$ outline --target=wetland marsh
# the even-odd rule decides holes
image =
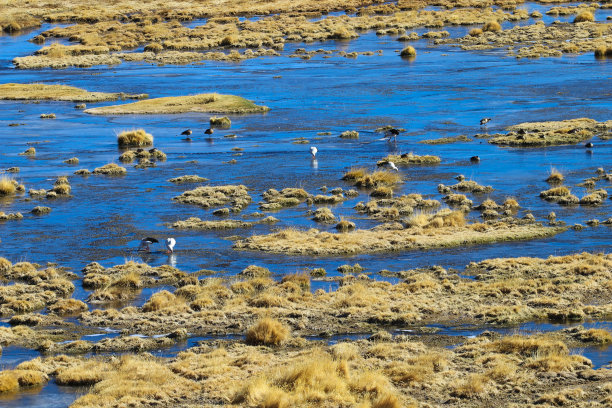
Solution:
[[[335,0],[322,2],[136,3],[125,1],[90,7],[77,1],[41,2],[20,6],[0,4],[0,223],[0,405],[9,407],[232,406],[267,407],[312,406],[332,407],[541,406],[603,407],[612,404],[612,199],[612,90],[610,4],[491,1],[382,2]],[[154,243],[150,253],[136,252],[143,237],[176,238],[173,253]]]

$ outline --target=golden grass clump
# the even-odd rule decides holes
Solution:
[[[594,49],[594,55],[597,59],[598,58],[612,57],[612,47],[600,46]]]
[[[83,89],[65,85],[50,85],[37,83],[29,84],[8,83],[6,84],[0,84],[0,99],[13,100],[51,100],[81,102],[95,102],[106,101],[129,98],[134,99],[146,98],[148,96],[143,94],[137,95],[131,95],[120,93],[91,92]]]
[[[475,37],[479,36],[483,34],[483,30],[480,28],[474,28],[469,31],[469,35],[473,37]]]
[[[157,53],[162,51],[163,49],[163,45],[159,43],[155,42],[147,44],[144,48],[144,51],[147,51]]]
[[[49,378],[45,373],[35,370],[15,369],[13,370],[7,370],[0,372],[0,394],[12,393],[18,391],[20,387],[29,387],[43,384],[47,382]]]
[[[150,133],[146,133],[144,129],[135,129],[133,130],[123,131],[117,135],[117,142],[120,147],[138,147],[151,146],[153,143],[153,137]]]
[[[260,345],[258,344],[278,346],[288,339],[289,335],[289,329],[280,322],[271,318],[264,318],[260,320],[247,330],[246,335],[246,342],[249,344]]]
[[[356,131],[347,130],[347,131],[342,132],[339,137],[345,139],[358,139],[359,137],[359,133]]]
[[[68,299],[60,299],[52,305],[51,304],[48,308],[49,313],[51,313],[62,316],[69,315],[74,315],[84,311],[88,311],[88,306],[83,302],[76,299],[70,298]]]
[[[321,207],[316,210],[313,217],[313,220],[317,222],[328,223],[332,223],[336,221],[336,218],[332,212],[328,207]]]
[[[593,22],[594,18],[593,14],[589,11],[583,11],[576,16],[574,20],[574,23],[587,22]]]
[[[226,128],[230,128],[231,126],[231,122],[230,118],[225,116],[223,117],[216,117],[214,116],[210,118],[209,122],[211,127]]]
[[[12,265],[12,264],[8,259],[1,257],[0,258],[0,274],[6,273],[7,272],[11,269]]]
[[[388,379],[378,372],[367,369],[356,369],[352,372],[345,360],[334,360],[329,354],[314,350],[297,361],[293,362],[275,374],[262,374],[254,378],[237,393],[233,402],[246,406],[272,407],[323,406],[327,407],[352,406],[379,408],[398,408],[403,406],[399,399],[395,390]]]
[[[546,180],[548,183],[553,184],[559,184],[563,182],[564,178],[563,174],[553,167],[550,171],[549,175]]]
[[[344,232],[354,230],[357,226],[352,222],[344,219],[340,219],[342,220],[334,227],[339,231]]]
[[[383,186],[394,186],[402,181],[402,177],[398,173],[382,170],[378,170],[370,173],[365,169],[354,169],[345,173],[342,179],[352,183],[358,187],[367,188],[375,188]]]
[[[545,199],[548,200],[555,200],[561,197],[570,195],[571,193],[570,191],[567,187],[563,186],[559,186],[561,187],[556,187],[546,190],[540,192],[540,197]]]
[[[34,157],[36,154],[36,150],[34,147],[30,147],[23,152],[18,155],[20,155]]]
[[[267,277],[271,275],[271,273],[269,269],[264,267],[254,265],[250,265],[237,274],[240,276],[252,278],[258,278]]]
[[[105,175],[118,176],[127,174],[127,170],[123,167],[116,165],[118,164],[112,163],[110,163],[103,166],[94,169],[93,174],[100,175]]]
[[[482,32],[498,32],[502,30],[502,28],[499,22],[495,20],[492,20],[488,22],[482,27]]]
[[[412,46],[408,46],[401,50],[400,55],[402,57],[406,57],[411,58],[416,57],[417,53],[415,48]]]
[[[0,178],[0,196],[7,196],[14,195],[16,192],[16,182],[12,179],[8,177],[4,176]]]
[[[158,311],[169,307],[173,307],[180,303],[184,303],[178,298],[173,294],[165,290],[163,290],[152,295],[150,299],[144,304],[142,308],[143,312],[149,312]]]

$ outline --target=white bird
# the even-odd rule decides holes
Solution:
[[[312,146],[310,147],[310,151],[312,158],[313,159],[317,158],[316,157],[316,153],[317,155],[318,150],[315,146]]]
[[[389,161],[388,163],[388,167],[391,169],[397,171],[395,172],[399,172],[399,170],[395,164],[393,162]]]
[[[165,246],[167,250],[167,253],[173,253],[173,249],[176,243],[176,240],[173,238],[167,238],[165,242]]]
[[[396,170],[394,171],[399,172],[399,170],[395,164],[393,162],[389,161],[380,162],[380,163],[376,165],[379,167],[383,167],[387,169]]]
[[[150,252],[150,245],[154,243],[160,242],[156,239],[151,237],[146,237],[141,240],[140,243],[138,250],[139,252],[143,251],[146,252]]]

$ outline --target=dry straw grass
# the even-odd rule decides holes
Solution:
[[[16,185],[17,183],[11,178],[4,176],[0,178],[0,196],[7,196],[14,195],[16,192]]]
[[[120,132],[117,136],[117,140],[119,147],[140,147],[151,146],[153,143],[153,136],[145,131],[144,129],[136,129],[132,130],[128,130]]]
[[[350,233],[334,234],[313,229],[306,231],[287,229],[267,235],[256,235],[235,242],[234,248],[292,254],[331,255],[339,255],[384,252],[459,246],[507,241],[542,238],[555,235],[565,230],[564,228],[551,228],[533,224],[517,225],[500,222],[492,225],[477,224],[471,225],[461,225],[465,222],[462,211],[429,215],[420,214],[411,218],[407,223],[411,228],[400,230],[356,230]]]
[[[104,175],[119,176],[127,174],[127,170],[123,167],[116,165],[118,164],[112,163],[110,163],[103,166],[94,169],[93,174],[99,175],[102,174]]]
[[[287,340],[289,336],[289,329],[279,321],[269,318],[264,318],[256,323],[256,324],[247,330],[246,335],[246,342],[250,344],[259,345],[257,344],[278,346]]]
[[[345,173],[342,179],[351,183],[358,187],[367,188],[375,188],[385,186],[394,186],[402,181],[401,175],[393,172],[379,170],[370,173],[364,168],[360,168],[356,169],[353,169]]]
[[[111,101],[119,99],[139,99],[146,98],[147,94],[133,95],[117,93],[92,92],[79,88],[66,85],[30,84],[6,83],[8,84],[0,84],[0,99],[11,100],[52,100],[61,101],[90,102]]]
[[[86,109],[84,113],[105,115],[114,114],[171,114],[191,112],[212,113],[261,113],[270,110],[266,107],[257,105],[250,101],[238,96],[218,94],[201,94],[197,95],[156,98],[121,105],[117,105]]]

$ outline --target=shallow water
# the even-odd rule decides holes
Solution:
[[[55,177],[117,161],[119,154],[115,136],[120,130],[142,127],[155,136],[155,146],[168,154],[168,161],[141,171],[128,166],[127,177],[70,176],[73,198],[29,200],[26,195],[0,201],[0,212],[23,212],[24,220],[0,222],[0,255],[12,261],[55,262],[78,271],[92,260],[109,267],[133,258],[153,265],[170,264],[188,272],[209,268],[231,276],[251,264],[266,266],[278,277],[308,268],[323,267],[334,277],[338,265],[358,262],[370,273],[385,269],[396,271],[436,264],[460,269],[471,261],[504,256],[549,256],[585,251],[610,251],[612,228],[604,226],[566,232],[550,239],[386,254],[318,258],[234,251],[229,236],[257,234],[288,226],[333,230],[310,219],[307,205],[270,213],[281,220],[274,226],[258,225],[246,230],[214,231],[174,231],[165,224],[193,216],[213,220],[212,211],[175,203],[170,199],[195,185],[173,185],[165,180],[188,173],[208,177],[211,185],[246,184],[254,201],[242,214],[255,212],[262,193],[269,188],[302,187],[315,194],[321,186],[350,188],[339,178],[353,166],[375,167],[376,161],[390,153],[436,154],[442,158],[441,165],[401,168],[405,181],[395,194],[417,192],[439,200],[438,183],[454,184],[456,174],[496,188],[490,195],[469,196],[476,204],[489,197],[499,202],[511,195],[521,204],[520,216],[530,211],[540,221],[552,210],[569,225],[610,217],[612,201],[608,199],[601,207],[562,207],[539,199],[538,192],[549,187],[544,180],[553,166],[564,174],[569,187],[595,175],[598,166],[612,172],[612,142],[594,139],[595,148],[587,152],[582,145],[527,149],[499,148],[483,140],[434,146],[417,143],[421,140],[487,131],[493,133],[520,122],[589,117],[600,121],[612,119],[610,60],[598,61],[591,55],[566,55],[561,58],[519,59],[507,57],[502,49],[470,53],[451,46],[434,46],[426,39],[411,43],[419,52],[415,61],[401,60],[396,52],[404,46],[393,38],[364,32],[357,40],[307,44],[287,44],[282,57],[253,59],[235,63],[209,61],[196,65],[162,67],[144,63],[125,63],[118,66],[81,69],[20,71],[12,68],[11,58],[30,54],[40,47],[27,41],[49,25],[22,36],[0,36],[0,82],[37,82],[69,84],[94,91],[146,93],[153,97],[209,92],[237,94],[272,108],[263,115],[231,115],[232,129],[216,131],[212,142],[203,138],[210,114],[95,117],[74,109],[74,103],[0,101],[0,169],[17,166],[22,170],[14,176],[28,188],[51,188]],[[11,401],[1,400],[9,406],[43,406],[39,396],[50,396],[60,406],[67,406],[76,395],[50,382],[38,395],[24,394]],[[314,56],[308,61],[288,57],[297,48],[351,51],[383,51],[383,56],[360,56],[356,59]],[[176,237],[176,253],[169,256],[159,251],[141,256],[134,251],[143,236]],[[366,191],[358,197],[331,208],[337,217],[345,216],[364,229],[375,224],[351,210],[358,201],[368,201]],[[28,350],[7,346],[0,358],[0,366],[13,366],[38,354]],[[382,141],[374,129],[388,124],[406,129],[396,144]],[[612,358],[609,348],[603,351],[584,349],[582,353],[604,364]],[[51,214],[38,217],[28,213],[36,204],[52,207]],[[359,140],[340,140],[337,135],[344,130],[359,130]],[[17,155],[28,147],[27,142],[35,142],[36,159]],[[473,26],[444,28],[454,37],[466,34]],[[179,133],[186,128],[194,129],[193,143],[182,142]],[[337,284],[315,280],[312,287],[333,290]],[[133,303],[139,305],[160,287],[144,291]],[[603,22],[612,10],[596,10],[596,19]],[[320,149],[316,162],[310,161],[309,146]],[[486,129],[478,126],[481,117],[494,118]],[[308,146],[291,143],[300,136],[312,141]],[[523,7],[544,12],[548,7],[529,3]],[[56,120],[40,120],[40,113],[56,113]],[[76,298],[85,299],[88,293],[77,284]],[[62,162],[77,155],[80,165],[67,165]],[[573,18],[544,16],[545,23]],[[172,352],[205,339],[193,338]],[[581,197],[587,190],[574,186],[573,193]],[[245,149],[242,156],[234,157],[234,146]],[[470,164],[470,156],[481,156],[480,164]],[[597,188],[609,188],[611,183],[599,182]],[[239,136],[235,139],[222,138],[231,132]],[[221,163],[236,157],[235,165]],[[316,132],[332,132],[321,137]],[[10,128],[9,123],[25,124]],[[469,216],[478,219],[478,211]]]

